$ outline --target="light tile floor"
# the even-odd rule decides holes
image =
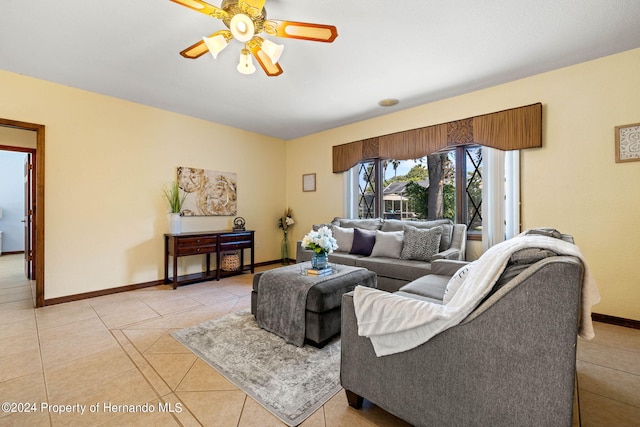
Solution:
[[[244,275],[172,289],[166,285],[35,309],[33,305],[33,283],[23,278],[21,255],[2,255],[0,259],[0,402],[34,403],[36,411],[22,414],[0,412],[0,425],[31,426],[85,425],[226,426],[284,426],[281,422],[172,338],[170,332],[236,311],[249,310],[251,275]],[[640,331],[596,322],[596,338],[590,342],[579,340],[577,364],[580,393],[580,420],[583,426],[640,426]],[[301,425],[310,426],[407,426],[405,422],[366,402],[364,410],[358,411],[348,407],[344,393],[340,392]],[[125,413],[120,405],[146,404],[155,409],[153,413]],[[80,405],[86,405],[85,414],[76,413]],[[51,410],[42,411],[44,403],[50,405]],[[160,407],[175,411],[160,412]]]

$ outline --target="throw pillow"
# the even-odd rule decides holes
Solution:
[[[404,232],[402,231],[388,232],[384,232],[377,230],[376,233],[375,244],[370,255],[373,257],[379,257],[400,258],[401,252],[402,251]]]
[[[350,228],[344,228],[334,225],[332,226],[333,236],[336,240],[338,247],[337,251],[344,252],[350,252],[351,250],[354,238],[354,229]]]
[[[460,287],[464,281],[470,268],[474,262],[462,267],[453,275],[447,284],[444,295],[443,300],[443,304],[448,304],[451,300]]]
[[[434,227],[429,229],[418,229],[414,227],[406,226],[404,232],[404,243],[400,259],[406,259],[426,261],[431,261],[432,257],[439,252],[439,246],[443,230],[441,226]]]
[[[354,228],[354,237],[352,247],[349,253],[352,254],[367,256],[370,256],[373,248],[375,244],[376,235],[376,231],[372,230],[363,230],[358,228]]]

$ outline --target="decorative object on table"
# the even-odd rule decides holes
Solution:
[[[322,269],[314,269],[316,268],[307,269],[306,272],[307,275],[316,276],[324,276],[329,275],[333,273],[333,269],[328,266]]]
[[[222,255],[220,268],[224,271],[236,271],[240,270],[241,265],[240,264],[240,257],[237,251],[227,252]]]
[[[240,217],[238,217],[234,219],[233,226],[233,231],[245,231],[245,222],[244,218]]]
[[[340,354],[340,340],[334,340],[321,349],[308,345],[302,348],[288,344],[281,338],[259,327],[251,314],[246,312],[232,314],[171,333],[171,335],[249,396],[289,426],[295,426],[301,423],[329,400],[341,389],[339,376]]]
[[[332,231],[326,226],[318,228],[318,231],[311,231],[302,239],[302,246],[306,249],[313,251],[311,262],[312,264],[312,269],[321,270],[328,267],[328,254],[339,248],[338,247],[336,240],[333,236]]]
[[[290,261],[290,257],[288,237],[288,230],[296,223],[293,219],[293,214],[291,208],[287,208],[284,212],[283,216],[279,218],[278,223],[278,227],[283,230],[283,238],[281,244],[281,261],[282,265],[288,265]]]
[[[178,167],[178,182],[180,189],[187,193],[182,212],[183,216],[224,216],[237,214],[237,181],[235,173],[213,171],[202,169],[187,167]]]
[[[163,193],[169,205],[169,232],[172,234],[181,234],[181,213],[184,202],[187,195],[186,193],[182,192],[177,181],[174,181],[163,190]]]
[[[636,124],[624,125],[615,127],[615,137],[616,141],[615,145],[616,161],[617,163],[633,161],[640,161],[640,123],[634,123]]]
[[[316,176],[315,172],[310,174],[303,174],[303,192],[315,192],[316,190]]]
[[[328,43],[334,42],[338,35],[336,27],[331,25],[268,19],[264,5],[266,0],[223,0],[219,8],[200,0],[171,0],[174,2],[214,18],[220,19],[228,29],[223,29],[203,38],[180,52],[181,56],[188,59],[195,59],[205,55],[208,50],[215,60],[222,50],[226,48],[234,38],[244,47],[240,51],[239,63],[236,68],[239,73],[246,75],[253,74],[256,69],[251,57],[255,58],[267,76],[278,76],[284,71],[278,62],[284,47],[258,35],[263,32],[269,36]]]

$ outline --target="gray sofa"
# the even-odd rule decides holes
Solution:
[[[547,254],[527,262],[512,259],[491,292],[470,315],[459,324],[440,333],[427,342],[411,350],[376,358],[370,339],[358,335],[352,293],[343,295],[341,335],[342,344],[341,380],[351,407],[360,408],[363,398],[416,426],[465,426],[469,425],[514,426],[570,426],[572,422],[576,350],[581,290],[584,267],[579,258]],[[432,267],[433,273],[401,288],[398,293],[407,297],[441,303],[448,280],[461,265],[447,261],[435,261]]]
[[[357,219],[335,218],[332,222],[325,224],[317,224],[312,227],[316,230],[323,225],[333,227],[335,238],[340,238],[340,234],[346,229],[357,229],[388,234],[403,233],[407,227],[414,227],[420,230],[428,230],[440,227],[442,232],[438,249],[436,253],[430,256],[430,260],[404,259],[395,256],[376,256],[378,252],[374,246],[372,255],[352,254],[350,244],[342,245],[338,239],[339,249],[329,255],[329,262],[366,268],[376,273],[378,277],[378,289],[393,292],[416,279],[431,273],[431,261],[439,259],[464,260],[466,245],[466,224],[454,224],[448,219],[429,221],[399,220],[389,219]],[[296,262],[300,263],[311,259],[312,251],[302,248],[301,241],[297,241]]]

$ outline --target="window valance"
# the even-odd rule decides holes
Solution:
[[[478,144],[506,151],[542,147],[542,103],[530,105],[463,119],[361,140],[333,147],[333,173],[344,172],[365,159],[386,158],[400,160],[415,159],[456,146]]]

